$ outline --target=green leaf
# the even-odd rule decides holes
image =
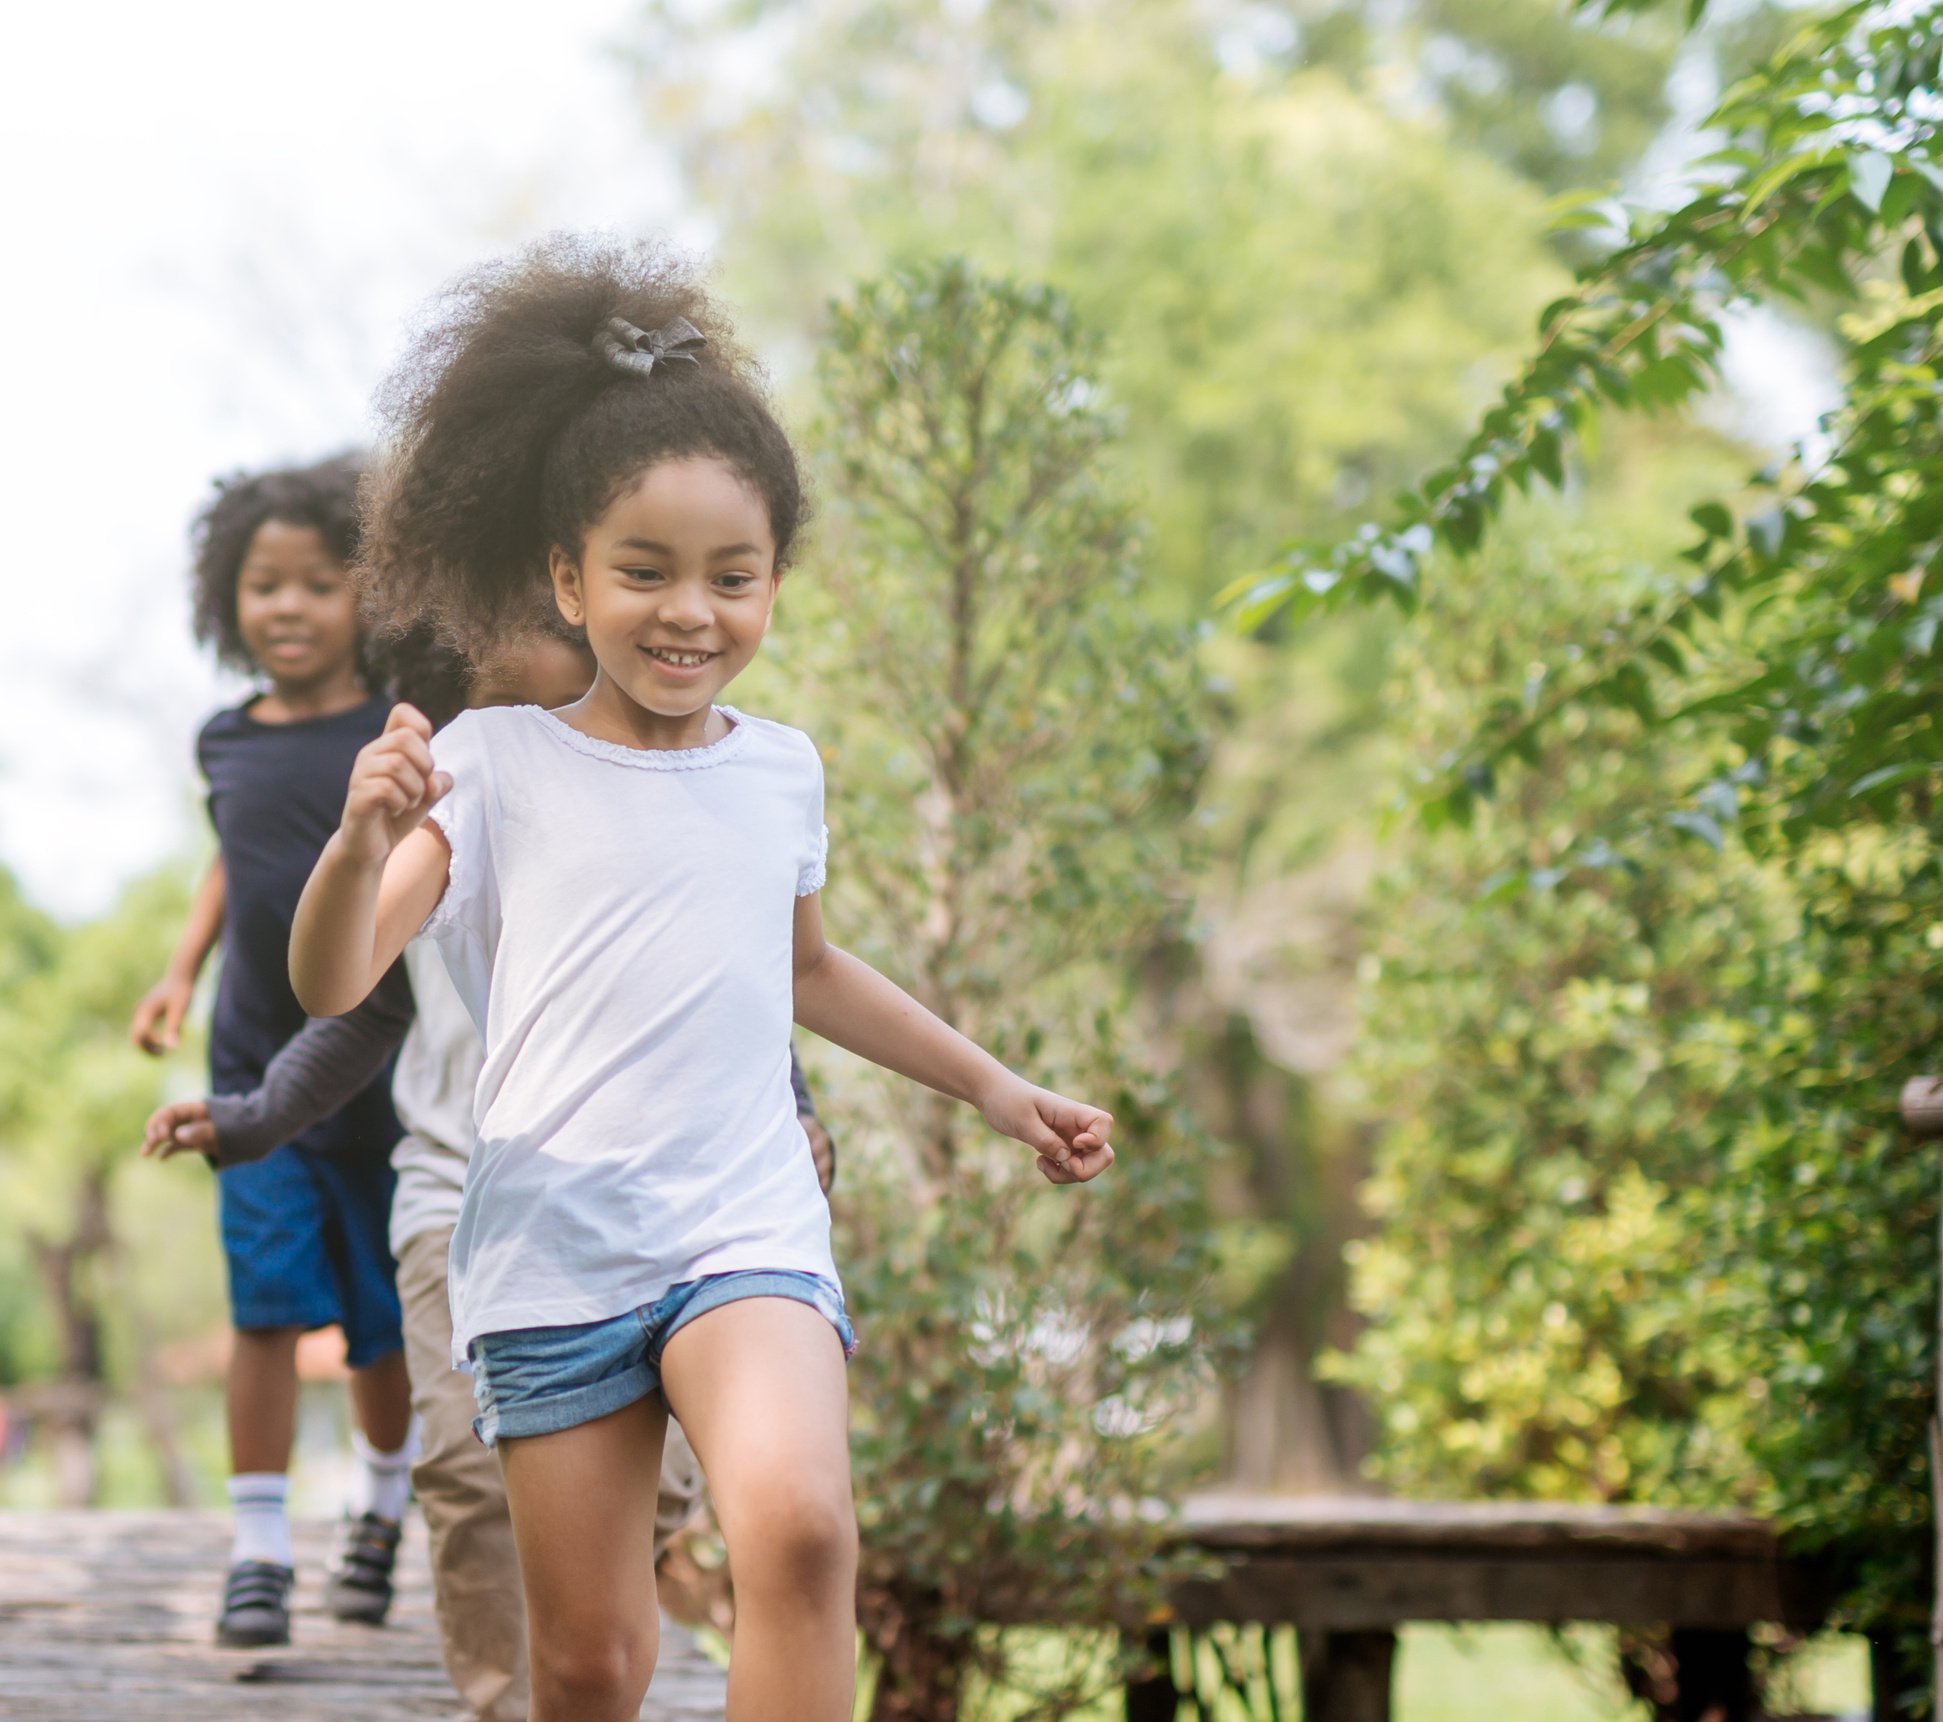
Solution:
[[[1929,291],[1931,284],[1930,271],[1925,261],[1921,238],[1913,237],[1905,244],[1900,257],[1900,273],[1905,289],[1912,298],[1921,297]]]
[[[1529,458],[1532,466],[1557,490],[1564,487],[1564,467],[1562,441],[1557,431],[1547,428],[1535,433],[1529,447]]]
[[[1734,529],[1733,515],[1722,503],[1709,501],[1689,510],[1689,518],[1712,539],[1732,537]]]
[[[1854,293],[1854,284],[1843,263],[1843,254],[1824,244],[1812,244],[1801,247],[1795,255],[1793,265],[1795,273],[1814,284],[1844,296]]]
[[[1743,190],[1741,195],[1750,211],[1757,210],[1777,192],[1799,178],[1825,166],[1823,155],[1816,152],[1793,155],[1770,167]]]
[[[1631,710],[1644,722],[1653,723],[1657,715],[1650,684],[1645,672],[1635,663],[1628,662],[1620,665],[1610,678],[1610,691],[1613,699]]]
[[[1286,585],[1290,577],[1285,573],[1259,570],[1239,576],[1225,584],[1216,594],[1214,602],[1216,608],[1225,610],[1247,597],[1254,597],[1271,585]]]
[[[1502,902],[1524,894],[1528,887],[1528,876],[1515,872],[1501,872],[1488,877],[1480,887],[1473,898],[1474,904],[1487,905]]]
[[[1869,150],[1851,157],[1848,166],[1848,182],[1850,191],[1861,204],[1873,214],[1881,212],[1883,199],[1895,172],[1895,164],[1892,158],[1879,151]]]
[[[1666,825],[1698,839],[1717,852],[1724,848],[1724,835],[1718,822],[1706,813],[1683,809],[1668,813],[1665,818]]]
[[[1880,768],[1864,775],[1852,784],[1848,793],[1851,799],[1860,798],[1875,790],[1918,780],[1932,775],[1942,768],[1937,761],[1916,761]]]
[[[1785,522],[1779,509],[1772,509],[1750,518],[1746,524],[1747,540],[1760,554],[1772,560],[1778,553],[1782,544]]]

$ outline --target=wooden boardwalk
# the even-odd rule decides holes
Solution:
[[[218,1650],[210,1638],[227,1549],[227,1515],[189,1512],[0,1513],[0,1718],[21,1722],[450,1722],[464,1714],[440,1663],[431,1610],[423,1528],[414,1514],[400,1559],[400,1593],[389,1626],[375,1630],[340,1624],[322,1612],[320,1591],[335,1527],[310,1521],[297,1527],[299,1566],[291,1647],[268,1651]],[[725,1681],[686,1629],[663,1617],[661,1666],[643,1714],[644,1722],[722,1722]]]

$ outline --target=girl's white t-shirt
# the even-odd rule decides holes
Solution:
[[[834,1278],[828,1211],[796,1111],[790,1079],[794,899],[823,887],[826,848],[821,761],[811,740],[795,729],[718,707],[733,727],[719,742],[687,751],[638,750],[589,737],[535,706],[467,711],[434,738],[433,755],[454,786],[430,814],[451,847],[448,889],[426,924],[485,1046],[473,1107],[476,1138],[452,1245],[450,1282],[456,1362],[481,1333],[594,1322],[622,1315],[701,1275],[748,1269],[791,1269]]]

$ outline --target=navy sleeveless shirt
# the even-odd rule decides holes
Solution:
[[[208,806],[221,848],[227,883],[222,965],[210,1034],[212,1088],[215,1093],[241,1093],[257,1087],[270,1060],[307,1020],[288,982],[288,946],[295,907],[324,844],[338,826],[356,752],[382,733],[392,702],[376,696],[342,713],[283,724],[264,724],[249,716],[249,704],[217,713],[198,735],[196,756],[209,786]],[[300,1147],[387,1153],[400,1132],[389,1101],[389,1068],[340,1112],[294,1139]]]

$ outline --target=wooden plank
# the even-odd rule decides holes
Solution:
[[[1426,1502],[1355,1496],[1284,1497],[1205,1494],[1187,1498],[1180,1521],[1187,1541],[1204,1548],[1296,1551],[1455,1548],[1468,1553],[1615,1548],[1657,1550],[1672,1554],[1774,1555],[1777,1545],[1772,1525],[1752,1516],[1663,1509],[1564,1503]]]
[[[1261,1622],[1335,1631],[1384,1629],[1409,1621],[1566,1623],[1580,1621],[1728,1629],[1766,1622],[1812,1628],[1826,1611],[1823,1599],[1807,1577],[1772,1557],[1765,1560],[1701,1557],[1672,1559],[1621,1551],[1594,1560],[1541,1555],[1463,1554],[1447,1549],[1429,1552],[1228,1555],[1223,1571],[1177,1584],[1171,1599],[1181,1623],[1199,1628],[1220,1622]]]
[[[408,1520],[392,1623],[381,1631],[334,1622],[321,1609],[322,1574],[337,1532],[328,1522],[301,1522],[296,1526],[299,1564],[291,1647],[266,1651],[219,1650],[210,1639],[227,1550],[228,1519],[217,1513],[0,1513],[0,1718],[39,1722],[263,1722],[449,1722],[461,1709],[439,1661],[421,1522]],[[663,1617],[661,1663],[643,1722],[722,1722],[725,1678],[684,1627]]]

